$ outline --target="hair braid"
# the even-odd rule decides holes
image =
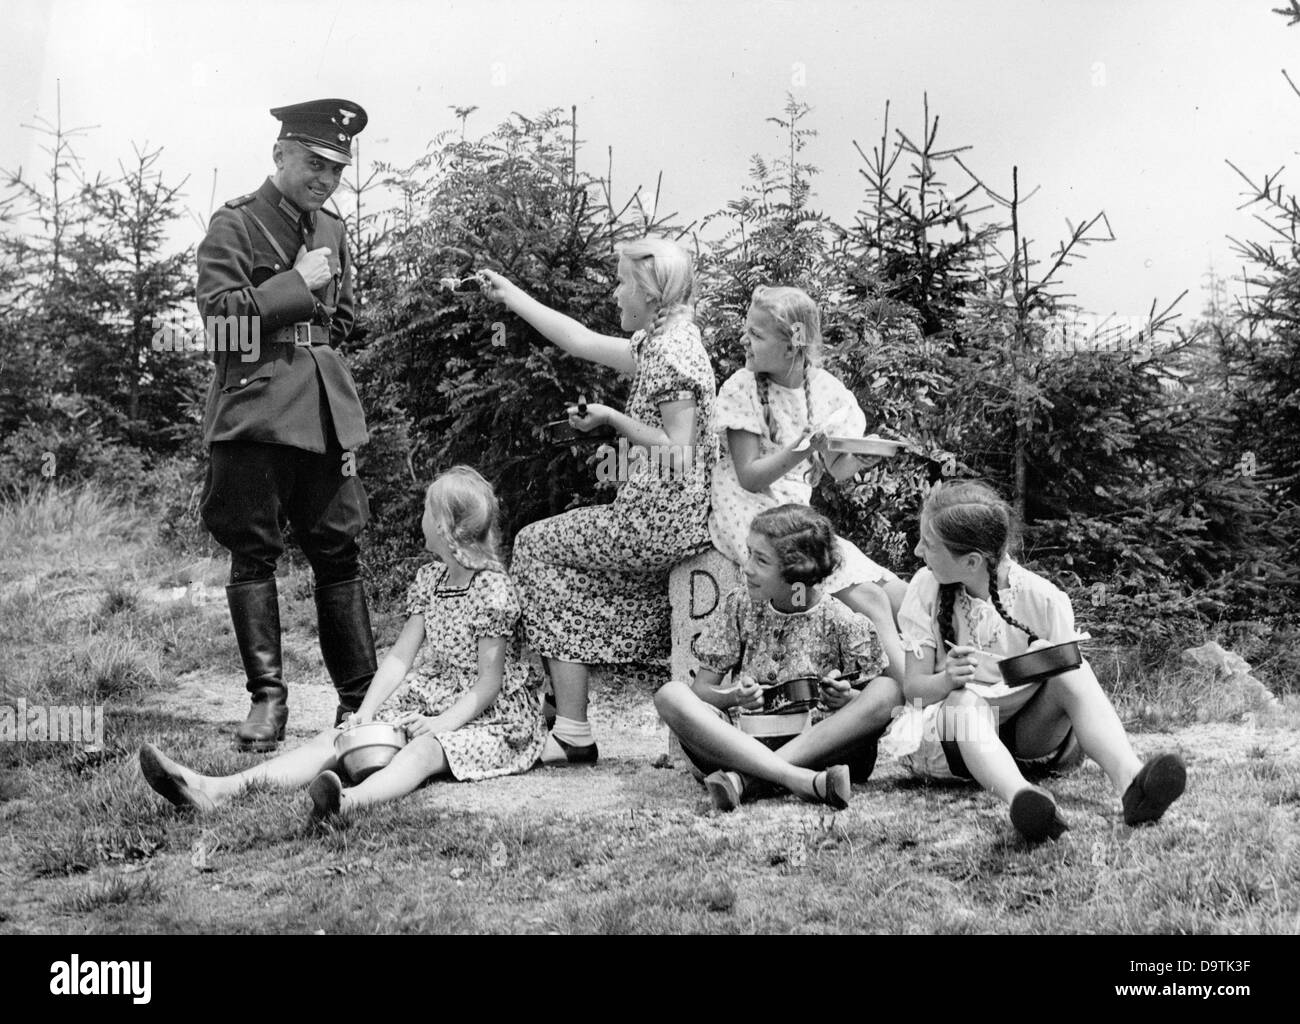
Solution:
[[[649,336],[657,335],[674,320],[685,317],[693,321],[693,310],[691,306],[685,303],[661,305],[657,311],[649,332]]]
[[[1029,643],[1032,644],[1039,639],[1033,631],[1009,615],[1002,605],[998,590],[997,571],[996,565],[991,562],[986,562],[988,570],[991,601],[999,614],[1004,620],[1027,634]]]
[[[770,403],[770,376],[765,373],[755,374],[755,380],[759,401],[763,411],[764,421],[769,439],[775,444],[777,441],[772,422]]]
[[[961,588],[961,584],[940,584],[939,593],[939,607],[937,613],[937,620],[940,627],[941,638],[949,644],[956,645],[955,618],[955,604],[957,593]]]
[[[805,472],[805,480],[812,486],[816,486],[825,471],[825,462],[821,453],[814,451],[811,455],[808,468]],[[807,419],[807,424],[811,427],[814,421],[810,381],[812,367],[805,357],[802,387],[804,396]]]

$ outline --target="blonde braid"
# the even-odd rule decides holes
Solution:
[[[812,486],[816,486],[825,471],[825,462],[820,452],[813,452],[810,458],[808,467],[805,473],[805,480]],[[810,381],[812,368],[805,355],[805,362],[803,378],[803,386],[808,426],[813,425],[813,410]]]
[[[662,306],[657,310],[655,318],[647,335],[652,337],[658,334],[669,325],[671,321],[684,317],[694,321],[694,312],[692,307],[684,302]]]
[[[772,421],[769,396],[770,378],[767,373],[755,374],[755,379],[759,400],[763,410],[765,426],[769,438],[774,444],[778,442],[772,425]]]

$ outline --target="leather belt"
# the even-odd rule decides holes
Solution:
[[[299,347],[307,347],[324,345],[328,347],[330,340],[330,334],[329,329],[323,326],[306,322],[300,322],[277,329],[272,335],[270,339],[272,343],[290,344]]]

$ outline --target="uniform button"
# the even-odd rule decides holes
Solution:
[[[247,378],[241,378],[240,381],[240,385],[246,385],[247,383]]]
[[[276,263],[273,267],[274,270],[280,270],[281,268],[280,264]]]

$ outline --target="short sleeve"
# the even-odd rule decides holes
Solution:
[[[441,564],[429,563],[421,566],[408,590],[406,600],[406,614],[410,616],[427,614],[434,588],[440,575],[445,570]]]
[[[475,638],[506,636],[512,635],[521,615],[521,606],[512,582],[505,573],[484,570],[475,577],[474,604],[470,617],[470,631]]]
[[[720,433],[730,429],[746,431],[762,437],[765,432],[761,408],[753,374],[747,370],[741,370],[729,377],[719,391],[714,409],[716,426]]]
[[[898,613],[900,636],[904,649],[919,657],[923,655],[924,648],[929,647],[938,650],[941,637],[937,620],[938,584],[930,570],[926,568],[915,573],[909,583]]]
[[[889,662],[874,626],[866,616],[857,613],[844,617],[842,648],[847,656],[843,658],[842,671],[861,670],[863,679],[867,680],[879,675],[888,667]]]
[[[650,345],[643,340],[639,346],[634,346],[642,372],[648,372],[652,383],[651,402],[656,405],[674,401],[694,400],[698,402],[705,387],[699,362],[691,358],[696,349],[700,349],[698,329],[691,323],[678,323],[656,336]]]
[[[724,675],[740,664],[742,653],[741,615],[748,596],[744,588],[736,588],[726,595],[721,605],[706,622],[702,632],[695,642],[695,653],[702,667]]]
[[[814,411],[814,420],[817,424],[829,427],[829,431],[833,436],[862,437],[866,431],[866,417],[855,396],[837,377],[823,369],[812,380],[819,400]]]
[[[1061,642],[1073,639],[1077,635],[1073,609],[1068,596],[1049,581],[1025,569],[1023,593],[1017,605],[1024,603],[1023,611],[1026,624],[1031,626],[1040,639]]]

